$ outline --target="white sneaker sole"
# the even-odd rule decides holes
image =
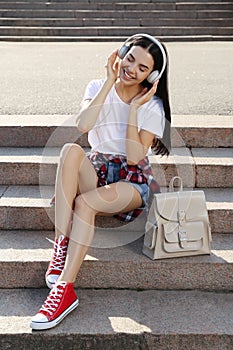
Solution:
[[[79,300],[77,299],[74,303],[69,306],[63,313],[54,320],[52,321],[43,322],[39,322],[31,321],[30,326],[33,330],[44,330],[52,328],[59,324],[65,317],[79,305]]]

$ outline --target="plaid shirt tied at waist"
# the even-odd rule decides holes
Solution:
[[[107,154],[103,154],[98,152],[91,152],[87,155],[93,165],[97,174],[98,178],[98,187],[104,186],[110,183],[116,182],[120,180],[125,180],[133,183],[142,184],[148,184],[149,187],[152,193],[160,193],[160,188],[158,184],[155,180],[153,176],[151,167],[149,163],[148,157],[146,157],[140,161],[137,165],[128,165],[127,162],[126,157],[122,155]],[[118,214],[114,216],[123,221],[132,221],[142,213],[145,208],[137,208],[130,212]],[[115,168],[119,171],[111,171]]]

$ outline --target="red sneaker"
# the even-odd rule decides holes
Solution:
[[[68,283],[63,281],[56,284],[50,292],[47,298],[39,311],[31,320],[30,327],[35,330],[43,330],[48,329],[54,327],[61,322],[64,317],[65,317],[73,310],[78,306],[79,302],[73,288],[73,283]]]
[[[51,288],[54,286],[60,276],[65,264],[65,262],[67,251],[69,240],[69,238],[62,235],[60,235],[58,239],[54,240],[56,241],[54,242],[48,239],[50,242],[54,243],[54,248],[53,255],[51,260],[47,271],[45,275],[45,280],[48,287]]]

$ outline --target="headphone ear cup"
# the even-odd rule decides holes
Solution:
[[[159,76],[159,71],[155,70],[157,71],[153,71],[147,78],[147,81],[152,84],[156,81]]]
[[[118,57],[121,59],[123,59],[127,53],[129,49],[130,48],[126,45],[123,45],[118,51]]]

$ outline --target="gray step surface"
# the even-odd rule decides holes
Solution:
[[[224,3],[228,1],[224,0],[175,0],[127,0],[113,0],[110,2],[115,3],[142,3],[146,4],[147,3],[184,3],[185,1],[189,3],[199,3],[203,2],[216,3]],[[108,0],[100,0],[102,1],[96,0],[53,0],[47,2],[60,3],[73,3],[71,2],[80,3],[87,3],[85,4],[94,3],[107,3],[110,1]],[[8,3],[24,2],[31,3],[39,3],[44,2],[41,0],[8,0]],[[6,0],[0,0],[0,3],[6,3]]]
[[[7,230],[54,230],[54,208],[49,204],[54,193],[54,186],[0,186],[0,229]],[[212,232],[232,233],[233,229],[233,203],[232,198],[233,188],[214,188],[210,189],[204,188],[200,188],[205,194],[211,227]],[[112,228],[117,227],[118,231],[120,226],[123,232],[134,231],[144,231],[145,219],[143,215],[130,224],[126,224],[114,218],[98,217],[96,223],[96,227]],[[167,190],[162,188],[162,192]]]
[[[81,42],[90,43],[97,43],[105,42],[103,43],[112,42],[122,42],[126,40],[128,36],[118,36],[114,35],[110,36],[89,35],[77,36],[31,36],[33,35],[28,36],[16,35],[14,36],[0,35],[0,42],[11,42],[18,43],[16,42],[34,43],[52,43],[50,42],[57,43],[83,43]],[[229,42],[233,41],[233,35],[173,35],[161,35],[157,38],[164,42],[186,42],[190,43],[195,42],[195,43],[200,42]]]
[[[70,142],[76,142],[85,147],[89,147],[87,140],[87,135],[81,135],[78,131],[75,124],[76,116],[68,115],[0,115],[0,147],[43,147],[47,146],[54,147],[58,147]],[[193,147],[197,148],[224,147],[229,147],[233,148],[233,116],[215,115],[172,115],[172,143],[173,147]],[[205,137],[202,136],[204,132]]]
[[[168,186],[170,179],[174,176],[178,175],[183,178],[184,186],[191,187],[233,187],[233,180],[232,176],[233,166],[233,148],[192,148],[192,149],[181,147],[172,149],[169,156],[164,157],[151,155],[148,156],[152,168],[153,174],[160,186]],[[61,148],[50,147],[38,148],[14,148],[2,147],[0,150],[0,185],[52,185],[55,183],[56,171]]]
[[[142,10],[142,12],[145,7],[148,10],[197,10],[223,10],[221,9],[231,10],[233,9],[233,5],[231,1],[217,2],[213,2],[209,1],[205,2],[190,2],[186,1],[180,2],[147,2],[130,2],[126,1],[110,2],[64,2],[50,2],[38,1],[34,2],[16,1],[14,3],[5,1],[0,3],[0,7],[3,9],[7,9],[11,8],[18,9],[57,9],[66,10],[79,9],[102,10],[113,10],[111,9],[120,10]]]
[[[3,19],[10,17],[13,19],[20,18],[28,19],[39,18],[37,19],[46,18],[61,18],[65,19],[92,18],[96,18],[97,16],[100,18],[112,18],[119,19],[136,18],[134,19],[143,18],[161,18],[167,19],[182,18],[187,20],[192,19],[232,19],[233,15],[231,10],[224,10],[224,9],[208,11],[204,10],[195,10],[191,11],[185,10],[184,11],[180,10],[179,11],[175,10],[166,11],[160,10],[150,10],[144,9],[142,17],[142,10],[117,10],[119,11],[111,10],[98,10],[98,12],[91,10],[52,10],[48,9],[44,10],[18,9],[17,10],[13,8],[9,9],[2,9],[0,3],[0,16]]]
[[[18,18],[19,19],[8,18],[0,19],[0,26],[29,27],[53,27],[51,28],[60,27],[76,27],[110,26],[108,27],[117,26],[133,26],[144,27],[149,26],[153,27],[155,24],[155,19],[150,17],[150,18],[141,17],[137,19],[131,18],[101,18],[101,15],[96,18],[78,18],[62,19],[48,18],[44,19]],[[213,27],[217,26],[222,27],[232,27],[233,19],[220,18],[208,19],[177,19],[175,18],[171,19],[163,18],[165,19],[157,18],[156,21],[156,26],[173,27],[178,26],[185,27],[189,26],[192,27]]]
[[[158,291],[80,290],[76,291],[81,304],[58,326],[48,331],[32,331],[29,327],[30,320],[47,297],[48,290],[30,290],[0,290],[0,298],[6,302],[0,304],[0,344],[2,350],[11,349],[21,350],[26,349],[54,349],[82,350],[86,349],[99,350],[117,350],[121,349],[146,350],[150,349],[163,350],[171,349],[176,350],[231,350],[233,345],[232,314],[233,294],[195,291]]]
[[[106,27],[102,26],[98,27],[93,26],[85,27],[57,27],[53,28],[49,27],[33,27],[17,26],[19,27],[3,26],[1,28],[1,36],[11,36],[9,35],[18,36],[64,36],[115,36],[125,36],[133,35],[138,32],[138,26],[130,26],[116,26]],[[229,35],[232,36],[233,30],[233,26],[225,27],[217,27],[213,26],[209,27],[201,27],[196,26],[194,27],[184,26],[180,27],[176,26],[163,27],[159,26],[143,26],[143,32],[157,37],[173,35],[173,36],[190,35],[200,35],[225,36]]]
[[[211,244],[211,255],[207,255],[157,260],[153,261],[142,253],[143,239],[143,231],[139,234],[131,232],[127,234],[128,243],[125,237],[127,233],[121,236],[119,232],[112,232],[108,230],[97,230],[92,245],[89,249],[76,280],[75,285],[79,288],[105,288],[147,290],[151,289],[162,290],[197,290],[233,291],[233,285],[232,273],[233,267],[233,243],[232,234],[224,234],[218,233],[212,235],[213,240]],[[44,277],[52,254],[52,245],[46,238],[54,239],[54,233],[42,231],[25,231],[0,231],[0,261],[1,265],[0,280],[0,288],[38,288],[45,287],[45,281]]]
[[[138,31],[138,27],[143,27],[143,32],[159,37],[162,41],[180,41],[227,40],[231,41],[233,30],[231,18],[233,6],[231,2],[220,1],[200,2],[181,2],[169,1],[153,2],[149,1],[143,2],[129,2],[125,1],[119,2],[94,2],[84,1],[44,2],[40,1],[30,2],[23,1],[19,2],[7,2],[1,1],[0,6],[1,27],[0,36],[0,41],[22,41],[26,42],[55,41],[118,41],[117,37],[122,36],[129,36]],[[9,17],[19,17],[27,18],[16,21],[12,19],[3,19]],[[157,18],[157,23],[155,28],[153,18]],[[32,23],[32,17],[39,19]],[[145,16],[139,17],[139,15],[145,12]],[[194,21],[190,21],[189,18],[194,18]],[[149,11],[154,11],[150,15]],[[115,14],[110,13],[114,10]],[[165,13],[168,17],[164,18]],[[73,20],[67,20],[68,17]],[[133,18],[137,18],[136,22]]]

